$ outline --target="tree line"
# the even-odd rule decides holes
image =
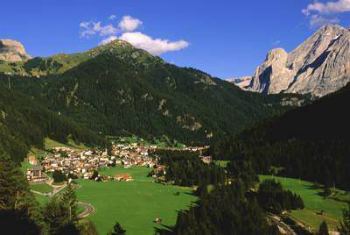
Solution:
[[[159,158],[159,164],[166,165],[165,173],[164,177],[166,182],[172,182],[177,185],[184,186],[191,186],[203,184],[217,184],[224,183],[226,178],[224,170],[218,166],[213,163],[207,164],[202,161],[197,153],[186,151],[157,150],[155,153]]]

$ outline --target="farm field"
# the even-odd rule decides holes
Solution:
[[[98,230],[99,234],[107,234],[112,228],[117,220],[127,231],[127,235],[140,234],[141,235],[154,234],[156,228],[162,226],[152,222],[158,217],[162,219],[162,224],[169,226],[176,224],[177,213],[179,210],[188,208],[196,199],[191,193],[191,189],[187,188],[154,183],[152,178],[146,177],[150,169],[143,167],[136,167],[125,169],[121,167],[107,168],[100,170],[101,175],[130,174],[134,179],[134,181],[128,182],[97,182],[86,180],[78,180],[76,181],[81,187],[76,191],[79,201],[91,203],[95,208],[95,213],[87,217],[94,222]]]
[[[259,177],[261,181],[265,179],[274,179],[278,181],[282,184],[284,188],[289,190],[300,195],[304,201],[305,207],[303,210],[296,210],[291,212],[290,216],[294,219],[301,222],[307,226],[314,230],[317,229],[322,221],[326,221],[330,228],[330,229],[334,229],[338,226],[338,222],[342,217],[342,210],[347,207],[346,201],[350,201],[350,193],[340,190],[336,190],[334,194],[330,198],[325,198],[319,193],[323,192],[322,188],[315,186],[313,183],[296,179],[280,177],[261,175]],[[319,214],[322,210],[324,211],[323,215]]]

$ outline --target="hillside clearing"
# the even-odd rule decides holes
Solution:
[[[318,228],[322,221],[326,221],[330,228],[331,229],[335,229],[338,225],[339,221],[342,217],[342,210],[346,208],[347,205],[344,199],[350,201],[350,194],[344,191],[336,189],[335,194],[336,195],[326,198],[322,196],[323,189],[317,186],[310,182],[305,181],[296,179],[272,176],[260,175],[260,181],[267,179],[274,179],[278,181],[282,184],[284,188],[289,190],[300,195],[304,201],[305,207],[303,210],[296,210],[291,212],[290,215],[292,218],[304,224],[309,227],[314,231]]]

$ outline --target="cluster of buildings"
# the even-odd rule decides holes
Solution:
[[[165,172],[165,166],[159,165],[157,164],[158,160],[153,154],[157,147],[158,146],[143,146],[136,143],[128,144],[113,144],[110,154],[106,151],[98,150],[83,150],[66,147],[56,147],[52,149],[51,153],[46,155],[39,165],[35,158],[28,158],[33,167],[27,170],[27,179],[31,182],[40,182],[47,181],[48,179],[47,173],[58,171],[63,173],[70,178],[77,178],[90,179],[94,178],[98,170],[105,167],[113,167],[117,165],[121,165],[125,168],[129,168],[135,166],[141,166],[153,168],[155,173]],[[98,175],[99,179],[104,180],[130,181],[133,179],[128,175],[118,175],[104,179],[102,176]],[[207,148],[204,147],[188,147],[185,149],[181,149],[186,151],[201,152]],[[211,161],[211,157],[201,157],[203,162],[210,163]]]
[[[156,159],[150,156],[149,157],[150,148],[139,146],[136,144],[117,144],[112,147],[111,155],[108,155],[107,150],[103,151],[99,150],[82,150],[65,147],[57,147],[53,148],[50,154],[46,155],[39,165],[36,160],[30,159],[29,160],[32,165],[31,169],[27,169],[27,179],[31,182],[42,182],[48,180],[47,173],[59,171],[68,176],[72,176],[77,178],[90,179],[93,177],[95,171],[97,171],[101,168],[108,167],[112,167],[117,165],[121,165],[125,168],[129,168],[135,166],[143,166],[153,168],[156,164]],[[132,180],[131,176],[123,175],[116,175],[114,178],[119,181],[128,181]]]
[[[127,168],[134,166],[144,166],[152,168],[156,165],[156,160],[155,158],[150,156],[152,151],[155,147],[153,146],[148,147],[142,146],[137,145],[137,143],[132,143],[134,144],[116,144],[112,146],[112,150],[111,152],[112,156],[116,156],[119,158],[116,162],[117,165],[120,164]]]
[[[52,153],[46,156],[41,163],[42,168],[45,172],[49,172],[60,171],[67,175],[76,176],[74,177],[88,179],[92,177],[94,171],[112,164],[115,157],[108,156],[107,151],[95,150],[82,150],[65,147],[56,147],[52,149]]]

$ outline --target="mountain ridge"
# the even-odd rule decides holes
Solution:
[[[287,93],[306,94],[310,94],[316,97],[320,97],[336,91],[345,86],[350,80],[350,30],[338,25],[326,25],[321,28],[292,51],[288,53],[282,48],[276,48],[271,50],[267,55],[265,60],[256,70],[249,85],[245,90],[269,94]]]
[[[168,63],[158,57],[154,56],[143,50],[138,49],[123,41],[115,41],[111,43],[95,48],[83,53],[45,58],[45,61],[52,61],[46,66],[42,66],[43,60],[39,59],[39,63],[32,65],[23,78],[22,73],[2,74],[9,79],[3,79],[3,83],[11,78],[13,88],[30,96],[47,106],[50,110],[61,113],[84,125],[85,127],[106,135],[135,134],[149,138],[167,136],[185,143],[198,142],[206,143],[213,138],[239,131],[245,126],[268,116],[273,112],[284,109],[280,107],[279,98],[244,92],[230,83],[211,76],[204,72],[190,68],[182,68]],[[36,74],[42,74],[38,80]],[[26,65],[35,61],[33,58]]]

